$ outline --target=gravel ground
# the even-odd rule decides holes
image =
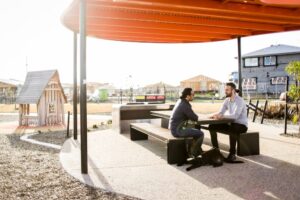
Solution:
[[[49,128],[48,132],[41,132],[28,138],[43,142],[54,144],[62,146],[66,138],[67,134],[67,132],[65,131],[51,131]],[[95,131],[104,130],[112,127],[110,126],[112,125],[105,125],[107,124],[100,126],[102,125],[97,126],[97,128],[91,128],[93,127],[88,128],[88,131]],[[72,130],[70,130],[70,137],[74,137],[72,135]],[[80,134],[79,131],[81,130],[78,130],[78,134]],[[79,135],[78,137],[80,137]]]
[[[44,147],[24,142],[20,140],[20,135],[0,135],[0,147],[1,151],[0,156],[0,199],[10,200],[11,199],[39,200],[46,199],[128,199],[136,199],[122,195],[114,194],[84,185],[66,173],[60,164],[59,159],[59,151],[54,149]],[[49,133],[44,133],[34,136],[34,138],[44,142],[52,142],[61,145],[65,139],[65,133],[51,132]]]

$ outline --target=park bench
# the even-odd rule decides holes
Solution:
[[[248,130],[246,133],[239,134],[237,140],[237,155],[242,156],[258,155],[260,154],[259,141],[259,132],[255,131]],[[224,134],[228,135],[231,133],[227,132],[223,132],[220,134]],[[220,133],[219,131],[218,133]]]
[[[248,131],[244,133],[238,135],[237,142],[237,155],[242,156],[258,155],[260,154],[259,141],[259,132],[250,130],[246,130]],[[202,129],[209,130],[208,125],[201,125],[201,127]],[[227,132],[223,131],[225,132],[218,132],[216,133],[228,135],[231,133],[229,132]]]
[[[183,163],[187,158],[186,144],[186,140],[192,140],[192,137],[186,138],[177,138],[172,135],[169,129],[164,128],[154,124],[146,123],[131,123],[130,126],[130,137],[132,141],[141,140],[147,140],[149,136],[166,144],[167,144],[167,161],[170,165],[171,164]]]

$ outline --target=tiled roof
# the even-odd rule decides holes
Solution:
[[[250,57],[262,56],[273,55],[292,54],[296,54],[299,53],[300,55],[300,47],[293,46],[280,44],[278,45],[272,45],[269,47],[265,48],[252,52],[245,54],[242,56],[243,58]]]

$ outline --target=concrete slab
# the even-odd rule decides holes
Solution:
[[[226,164],[219,168],[213,168],[209,166],[202,167],[188,172],[185,170],[186,166],[180,167],[173,165],[168,165],[166,161],[166,150],[164,145],[157,141],[151,139],[147,141],[130,141],[127,135],[122,135],[110,130],[101,131],[88,133],[89,159],[89,175],[82,175],[80,171],[80,141],[68,140],[64,144],[60,154],[60,160],[65,170],[73,176],[84,183],[110,191],[124,194],[144,199],[229,199],[300,199],[300,195],[299,191],[300,187],[300,139],[278,136],[283,130],[273,127],[250,123],[251,130],[260,130],[261,155],[239,158],[244,160],[245,164]],[[219,139],[221,143],[228,144],[228,136],[220,135]],[[209,141],[209,133],[205,131],[206,141]],[[211,147],[204,145],[205,150]]]

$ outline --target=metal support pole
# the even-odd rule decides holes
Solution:
[[[284,126],[284,134],[287,134],[287,125],[288,115],[287,117],[288,111],[288,94],[287,94],[289,90],[289,78],[287,75],[286,84],[286,91],[285,104],[285,108],[284,123],[285,121]]]
[[[120,89],[120,99],[122,105],[122,95],[123,97],[122,89]]]
[[[69,133],[70,129],[69,131],[70,117],[70,111],[68,111],[67,120],[67,136],[65,137],[69,138]]]
[[[237,38],[238,52],[238,80],[239,78],[238,83],[238,87],[240,91],[239,94],[242,98],[243,95],[242,86],[242,74],[241,69],[242,71],[242,65],[241,50],[241,37],[239,37]]]
[[[81,137],[81,171],[84,175],[88,173],[88,163],[87,154],[88,156],[87,147],[87,120],[86,89],[86,1],[84,0],[80,0],[80,113],[81,125],[80,129]]]
[[[73,134],[74,140],[77,140],[77,100],[78,96],[77,91],[77,34],[78,33],[74,32],[74,50],[73,59],[74,57],[73,64]]]

